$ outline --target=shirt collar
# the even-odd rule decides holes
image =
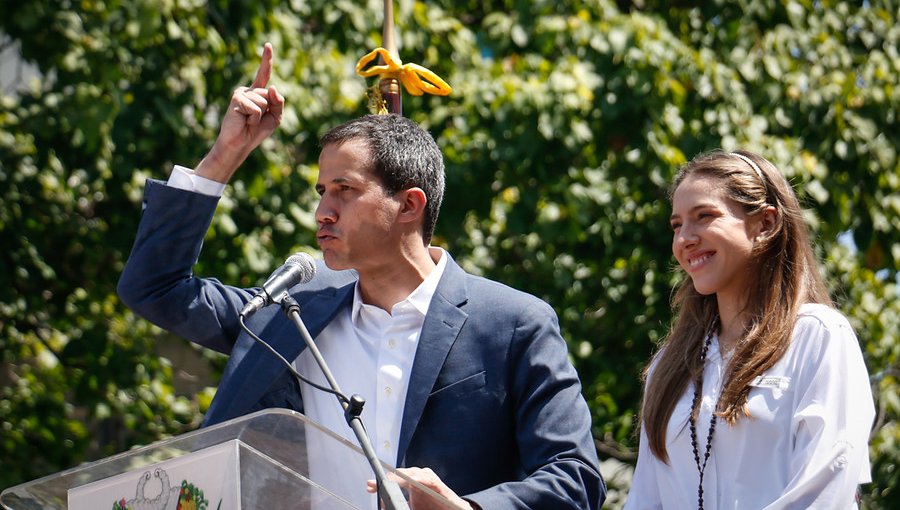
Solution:
[[[437,247],[429,247],[429,252],[432,258],[438,257],[435,267],[420,285],[409,294],[404,300],[399,302],[394,305],[393,310],[402,305],[408,304],[423,316],[427,315],[428,310],[432,299],[437,290],[438,284],[446,268],[448,256],[444,249]],[[364,304],[362,300],[359,281],[355,285],[352,306],[352,311],[351,318],[354,324],[359,324],[359,314]]]

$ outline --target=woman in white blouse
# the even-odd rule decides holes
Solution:
[[[816,263],[800,206],[788,182],[772,164],[758,155],[742,151],[730,153],[716,151],[698,156],[681,170],[672,185],[672,250],[686,277],[672,300],[676,313],[670,332],[646,370],[639,457],[625,509],[854,509],[857,485],[870,481],[868,438],[875,414],[868,375],[856,336],[845,318],[833,308]]]

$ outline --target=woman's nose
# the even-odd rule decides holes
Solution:
[[[695,244],[699,239],[693,229],[686,225],[682,225],[674,235],[673,246],[681,248],[689,247]]]

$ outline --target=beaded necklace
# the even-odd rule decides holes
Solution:
[[[689,422],[692,448],[695,462],[699,475],[698,498],[698,506],[699,510],[704,510],[703,487],[704,474],[711,451],[713,437],[717,420],[715,409],[712,415],[706,443],[703,461],[701,465],[698,446],[695,416],[699,414],[699,410],[703,383],[703,375],[708,352],[712,338],[712,331],[716,321],[710,329],[700,354],[700,361],[701,369],[695,383],[694,398],[693,400],[692,411],[689,417]]]

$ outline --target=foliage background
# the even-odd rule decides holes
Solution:
[[[676,281],[669,246],[667,183],[679,165],[703,150],[744,147],[766,155],[791,178],[804,201],[835,298],[858,330],[880,409],[871,444],[874,483],[863,487],[866,508],[896,508],[900,502],[898,364],[900,349],[900,179],[898,113],[900,102],[900,9],[894,1],[767,0],[663,1],[552,0],[434,1],[398,0],[396,14],[401,58],[430,67],[455,87],[450,98],[405,98],[405,113],[431,131],[447,154],[448,193],[435,242],[446,246],[466,268],[539,295],[556,308],[593,413],[595,438],[612,488],[628,489],[627,464],[634,461],[640,371],[671,318],[667,299]],[[290,102],[282,128],[245,165],[223,198],[196,271],[239,285],[253,286],[294,250],[313,247],[317,138],[326,128],[366,112],[365,83],[352,72],[356,59],[381,43],[382,3],[374,0],[165,0],[2,0],[1,39],[39,69],[42,79],[0,95],[0,460],[0,488],[9,486],[198,427],[224,361],[136,318],[116,300],[115,286],[137,226],[144,178],[165,178],[175,162],[193,166],[210,146],[232,88],[251,81],[263,41],[276,48],[275,82]],[[613,491],[610,506],[617,506],[623,494]]]

